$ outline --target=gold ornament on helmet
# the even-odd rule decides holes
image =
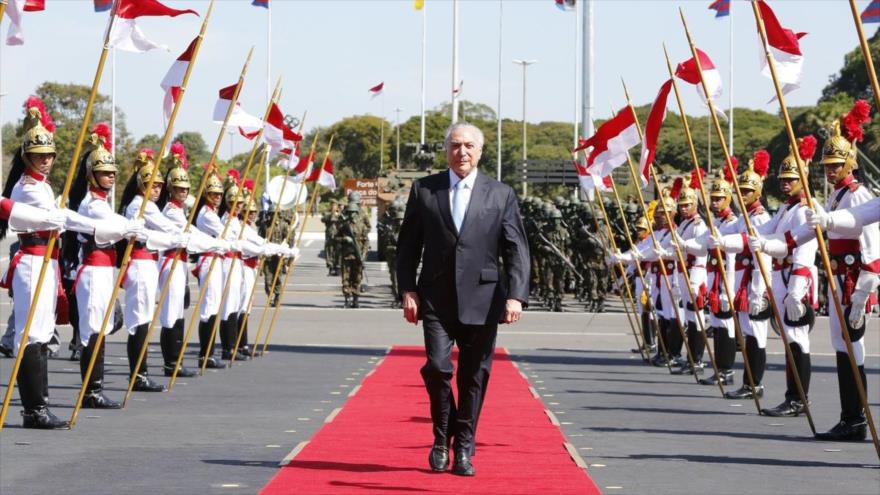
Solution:
[[[770,157],[768,152],[762,149],[755,152],[752,159],[749,160],[747,169],[741,173],[738,179],[740,190],[743,197],[744,203],[748,206],[761,198],[763,186],[763,182],[766,177],[769,167]]]
[[[30,96],[24,106],[26,114],[23,123],[24,133],[21,148],[23,153],[56,153],[54,137],[55,126],[42,101],[34,96]]]
[[[636,230],[641,230],[648,231],[649,227],[648,219],[646,217],[642,216],[636,221],[635,226]]]
[[[184,168],[180,167],[174,167],[168,174],[167,185],[170,187],[175,187],[179,188],[188,189],[192,186],[189,180],[188,172]]]
[[[214,193],[223,194],[223,183],[217,175],[218,174],[211,172],[207,179],[207,183],[205,189],[205,194]]]
[[[134,172],[137,173],[146,165],[153,165],[154,151],[149,148],[142,148],[138,153],[135,159],[134,164]]]
[[[862,125],[870,120],[870,105],[864,100],[857,100],[851,110],[839,119],[834,121],[828,130],[828,136],[823,147],[822,165],[844,165],[835,180],[842,180],[851,173],[853,169],[858,168],[857,161],[857,143],[863,140],[864,132]]]
[[[224,199],[227,206],[231,208],[236,203],[239,207],[242,205],[243,195],[240,185],[240,173],[235,169],[230,169],[227,173],[224,185]]]
[[[97,125],[92,131],[87,143],[85,164],[86,168],[86,175],[91,186],[96,187],[100,187],[95,176],[95,172],[111,172],[116,173],[118,169],[114,159],[110,151],[113,148],[110,140],[110,130],[108,126],[102,123]]]
[[[800,176],[797,158],[793,153],[789,153],[780,165],[777,178],[781,180],[786,179],[793,179],[797,181],[790,189],[789,196],[796,196],[802,191],[803,185],[800,180]],[[808,174],[807,168],[811,161],[816,149],[817,141],[812,135],[809,135],[798,139],[798,154],[805,168],[803,173]]]
[[[736,158],[731,156],[731,166],[725,166],[723,172],[713,180],[710,186],[709,193],[710,197],[721,198],[726,198],[727,200],[724,208],[728,207],[732,197],[733,191],[734,175],[738,162]]]
[[[255,181],[251,179],[246,179],[243,184],[244,200],[244,207],[246,213],[258,212],[259,210],[255,193]]]
[[[146,195],[148,191],[146,189],[147,186],[156,169],[155,165],[151,161],[140,167],[137,173],[138,189]],[[153,179],[153,184],[163,184],[164,180],[161,174],[156,171],[155,175],[155,179]]]

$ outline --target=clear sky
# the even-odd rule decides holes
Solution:
[[[307,127],[328,125],[348,115],[382,113],[383,97],[371,100],[367,89],[384,80],[384,116],[392,122],[399,106],[402,120],[420,112],[421,13],[413,9],[413,0],[271,0],[272,79],[283,76],[282,111],[299,116],[308,109]],[[682,6],[697,44],[712,57],[725,82],[724,108],[730,86],[728,71],[730,57],[729,26],[733,23],[734,105],[777,112],[777,104],[766,104],[772,93],[772,83],[760,74],[757,34],[750,4],[734,0],[731,17],[716,20],[707,0],[602,0],[593,2],[595,118],[607,117],[610,104],[623,105],[620,77],[624,78],[636,103],[650,103],[667,74],[661,44],[665,41],[675,64],[690,56],[677,10]],[[535,59],[539,62],[528,69],[528,121],[573,121],[574,113],[575,13],[558,11],[552,0],[503,0],[502,116],[517,119],[522,117],[522,72],[511,59]],[[90,84],[96,67],[107,13],[93,13],[91,0],[48,0],[45,12],[24,14],[25,46],[2,48],[2,122],[16,121],[21,115],[21,103],[44,80]],[[235,82],[249,47],[256,48],[241,100],[245,110],[258,115],[263,112],[267,94],[267,10],[251,6],[249,0],[218,0],[175,130],[198,130],[212,143],[218,128],[209,121],[218,89]],[[162,131],[162,92],[158,85],[170,65],[197,33],[201,20],[192,15],[175,18],[143,18],[137,21],[148,37],[171,47],[142,54],[116,53],[116,103],[126,113],[128,126],[135,138]],[[848,3],[842,0],[772,1],[771,5],[784,26],[809,33],[800,43],[806,58],[803,87],[786,97],[789,105],[814,105],[829,77],[841,67],[844,54],[858,45]],[[499,0],[460,0],[460,68],[464,86],[463,98],[496,107],[498,80]],[[427,108],[451,99],[452,1],[427,0]],[[197,9],[204,15],[206,0],[168,0],[167,6]],[[684,88],[689,113],[705,113],[693,89]],[[100,91],[110,94],[113,74],[109,63]],[[233,143],[236,152],[243,152],[244,140],[238,136]],[[9,20],[4,19],[1,30],[4,40]],[[228,141],[220,157],[229,156]]]

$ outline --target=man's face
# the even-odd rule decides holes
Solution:
[[[827,182],[833,185],[842,180],[846,178],[848,171],[847,171],[844,163],[835,163],[833,164],[828,164],[824,165],[824,169]]]
[[[51,170],[56,154],[54,153],[27,153],[28,158],[33,168],[41,174],[48,175]]]
[[[222,193],[212,192],[206,194],[207,201],[212,207],[217,208],[219,205],[222,198]]]
[[[722,196],[710,196],[710,205],[713,212],[717,214],[721,212],[727,208],[729,204],[729,198]]]
[[[476,168],[480,159],[482,150],[475,134],[470,128],[463,127],[456,129],[451,133],[446,152],[449,168],[457,175],[463,178]]]
[[[171,187],[170,192],[172,199],[179,202],[184,202],[187,198],[189,190],[188,188],[178,187]]]
[[[159,199],[163,187],[163,183],[159,182],[155,182],[152,184],[152,188],[150,192],[150,198],[149,196],[150,201],[155,202]]]
[[[799,193],[801,189],[800,184],[800,180],[792,178],[783,178],[779,179],[779,183],[780,191],[787,196],[793,196]]]
[[[101,171],[99,172],[95,172],[95,179],[98,184],[102,189],[109,190],[115,184],[116,174],[115,172],[105,171]]]
[[[687,218],[691,217],[696,211],[696,203],[688,203],[684,204],[678,204],[678,211],[681,216]]]

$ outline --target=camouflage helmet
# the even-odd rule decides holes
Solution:
[[[558,208],[564,206],[565,200],[562,196],[555,196],[553,200],[553,204]]]
[[[553,208],[550,214],[550,218],[556,220],[560,220],[563,218],[562,214],[560,210],[556,208]]]
[[[358,191],[351,191],[348,195],[348,201],[351,203],[359,203],[362,201],[362,197],[360,192]]]
[[[361,209],[359,205],[355,202],[349,202],[346,206],[344,210],[344,212],[348,214],[355,213],[360,213]]]
[[[48,118],[48,115],[43,115],[45,108],[39,100],[32,103],[30,98],[26,104],[26,115],[24,119],[23,127],[25,130],[22,141],[21,149],[23,153],[56,153],[56,151],[53,133],[44,126],[44,117]]]
[[[137,184],[140,191],[145,194],[148,192],[146,188],[149,183],[151,176],[156,175],[153,180],[153,184],[163,184],[164,180],[162,176],[157,170],[154,175],[154,171],[156,169],[155,165],[151,160],[137,170]]]

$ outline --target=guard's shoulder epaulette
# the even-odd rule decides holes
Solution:
[[[38,181],[32,177],[28,175],[23,175],[20,180],[21,184],[24,185],[31,185],[38,184]]]

